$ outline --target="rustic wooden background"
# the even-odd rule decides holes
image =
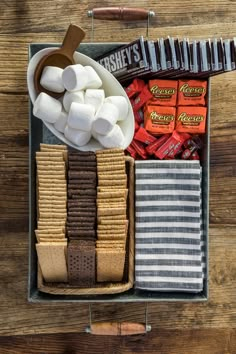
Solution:
[[[26,82],[26,73],[28,58],[28,44],[34,42],[61,42],[69,22],[81,25],[87,33],[86,42],[90,40],[91,23],[86,15],[88,9],[100,6],[117,5],[117,1],[33,0],[1,0],[0,5],[0,189],[0,336],[0,353],[159,353],[163,354],[236,353],[236,224],[236,168],[235,161],[236,139],[236,72],[221,75],[212,79],[211,124],[211,178],[210,201],[210,300],[206,303],[154,303],[149,306],[150,319],[153,329],[149,335],[124,338],[93,337],[83,333],[88,321],[88,306],[70,303],[62,304],[31,304],[27,303],[28,231],[28,96]],[[151,39],[168,35],[193,38],[232,37],[236,34],[236,0],[198,0],[193,2],[188,0],[150,1],[136,0],[135,6],[153,10],[157,13],[149,33]],[[95,21],[95,42],[130,41],[145,33],[145,26],[144,22],[130,23]],[[125,320],[143,321],[144,304],[100,304],[93,306],[95,319],[102,320]],[[120,1],[120,6],[131,6],[135,4],[130,1]]]

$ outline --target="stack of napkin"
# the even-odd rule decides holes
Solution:
[[[164,161],[135,161],[136,190],[136,244],[135,267],[135,286],[139,289],[158,291],[176,291],[199,292],[203,289],[202,255],[201,248],[201,215],[200,211],[201,191],[201,169],[199,161],[184,161],[180,160]]]

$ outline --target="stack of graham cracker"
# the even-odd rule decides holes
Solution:
[[[69,241],[68,248],[68,281],[70,285],[75,285],[81,287],[90,287],[94,285],[96,280],[95,273],[96,269],[95,264],[95,252],[96,230],[96,189],[97,181],[96,156],[94,152],[72,151],[68,151],[68,204],[67,227],[67,233]]]
[[[67,209],[66,205],[67,201],[66,163],[67,151],[67,147],[63,145],[54,145],[40,144],[40,151],[36,152],[37,178],[38,216],[37,229],[35,232],[38,243],[36,245],[38,260],[43,276],[46,282],[67,282],[67,266],[66,262],[67,240],[65,234],[65,225],[67,214]]]
[[[111,149],[107,150],[96,151],[98,184],[97,189],[97,236],[96,249],[97,271],[97,282],[116,281],[121,281],[123,278],[126,250],[126,242],[128,226],[127,213],[127,196],[128,192],[127,185],[127,180],[124,151],[121,149]]]

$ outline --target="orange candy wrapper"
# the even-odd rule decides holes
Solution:
[[[177,108],[176,121],[175,130],[181,133],[200,134],[205,132],[207,109],[206,107],[192,107],[182,106]]]
[[[176,108],[174,107],[167,107],[151,105],[147,105],[144,114],[144,128],[149,132],[154,135],[164,134],[173,132],[173,131],[175,127],[175,122]]]
[[[192,105],[204,106],[206,102],[205,103],[205,98],[207,90],[207,81],[195,80],[179,80],[178,91],[178,105],[181,106],[185,105],[186,106],[194,106]]]
[[[150,102],[154,105],[171,106],[175,106],[177,101],[178,84],[178,80],[150,80],[149,83],[149,89],[153,96],[153,97]]]

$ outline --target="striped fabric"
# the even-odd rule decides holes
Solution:
[[[185,161],[177,160],[167,161],[147,160],[135,162],[135,186],[136,222],[135,287],[139,289],[162,291],[176,291],[201,292],[203,285],[201,244],[200,221],[200,204],[201,190],[200,186],[201,174],[199,161]]]

